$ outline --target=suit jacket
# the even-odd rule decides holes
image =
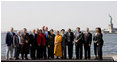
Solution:
[[[87,36],[85,32],[84,35],[84,44],[91,44],[92,39],[92,35],[89,31]]]
[[[69,37],[70,39],[71,44],[72,43],[74,39],[74,35],[73,32],[70,32],[70,37]],[[67,31],[66,35],[67,39],[67,43],[68,43],[68,39],[69,41],[68,36],[69,36],[68,33]]]
[[[75,40],[77,40],[79,41],[75,44],[80,44],[84,43],[84,37],[82,32],[77,32],[75,32]],[[80,34],[78,35],[77,33],[78,33]]]
[[[51,33],[48,37],[48,42],[49,40],[48,45],[54,46],[54,41],[55,35],[53,34],[52,36]]]
[[[14,32],[12,33],[13,35],[12,37],[10,32],[7,32],[6,37],[6,43],[8,46],[12,46],[10,45],[13,44],[13,37],[15,34]]]
[[[98,46],[99,45],[103,45],[103,41],[104,43],[102,36],[103,38],[103,34],[102,33],[98,33],[96,38]]]
[[[34,37],[33,34],[30,34],[29,36],[30,40],[29,41],[32,46],[32,47],[36,47],[37,46],[36,37],[37,36],[36,33]]]
[[[65,34],[62,36],[62,40],[61,44],[62,42],[62,47],[66,47],[66,45],[67,39],[66,41],[67,38]]]
[[[19,43],[21,43],[18,41],[22,39],[18,39],[20,38],[16,35],[14,35],[13,40],[13,46],[20,47]],[[20,35],[20,37],[21,37],[21,36]]]
[[[49,30],[48,32],[47,30],[48,36],[46,38],[46,32],[45,34],[46,31],[44,31],[44,32],[46,43],[47,46],[49,41],[48,42],[49,39],[48,37],[50,34]]]

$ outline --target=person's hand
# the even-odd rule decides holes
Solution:
[[[26,40],[26,43],[28,43],[28,40]]]
[[[37,45],[40,46],[40,44]]]
[[[32,47],[31,43],[30,46]]]
[[[78,41],[79,40],[75,40],[76,44]]]
[[[16,44],[14,47],[16,48]]]
[[[88,46],[91,46],[91,44],[88,44]]]
[[[20,46],[21,45],[24,43],[20,42]]]
[[[98,43],[97,46],[99,45]]]
[[[96,43],[96,41],[93,42]]]
[[[47,46],[50,48],[50,45]]]

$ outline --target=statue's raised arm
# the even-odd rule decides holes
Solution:
[[[111,25],[112,23],[112,18],[110,14],[109,13],[110,21]]]

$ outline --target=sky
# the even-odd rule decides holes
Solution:
[[[80,30],[85,30],[88,26],[90,30],[94,30],[97,27],[101,27],[103,30],[104,28],[107,29],[108,27],[109,22],[110,24],[110,19],[108,15],[110,14],[112,16],[114,27],[117,27],[117,2],[115,1],[2,1],[1,4],[1,31],[8,31],[12,27],[16,30],[20,30],[24,28],[28,28],[26,29],[30,30],[38,28],[42,28],[42,26],[46,26],[50,29],[60,30],[63,29],[68,30],[66,29],[70,28],[74,30],[77,28],[75,27],[79,27],[82,29]]]

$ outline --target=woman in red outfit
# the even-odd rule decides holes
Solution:
[[[45,53],[44,49],[46,44],[45,35],[43,34],[41,29],[40,29],[38,34],[37,35],[37,39],[38,49],[37,53],[38,55],[38,59],[43,59],[45,56],[44,51]],[[44,57],[43,58],[43,56],[44,56]]]

